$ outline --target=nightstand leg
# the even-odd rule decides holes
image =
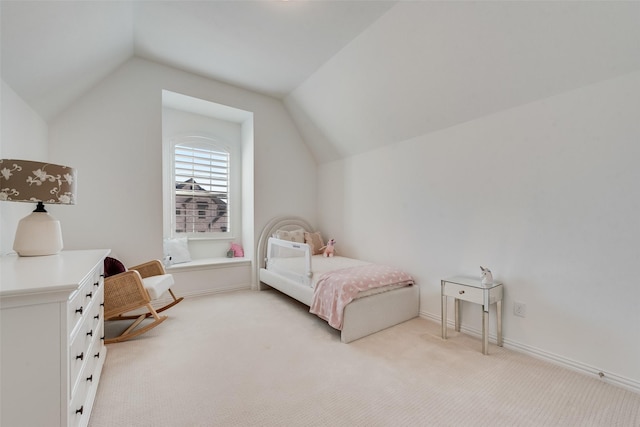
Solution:
[[[441,298],[441,307],[442,337],[443,339],[447,339],[447,297],[443,295]]]
[[[502,327],[502,302],[501,300],[496,302],[497,328],[497,345],[501,347],[503,346]]]
[[[483,307],[483,314],[482,329],[483,327],[482,336],[482,353],[485,355],[489,354],[488,353],[488,333],[489,315],[488,310],[487,312],[488,307]]]
[[[461,322],[460,315],[460,300],[456,298],[456,299],[453,300],[455,301],[454,305],[455,331],[460,332],[460,327]]]

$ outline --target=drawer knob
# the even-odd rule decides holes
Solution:
[[[92,292],[90,292],[86,294],[87,299],[88,298],[92,298]]]
[[[92,382],[92,375],[91,375],[85,379],[87,380],[85,381]]]
[[[81,406],[81,408],[76,410],[75,413],[77,414],[81,414],[82,416],[83,412],[83,406]]]
[[[100,352],[99,352],[95,354],[94,357],[95,358],[100,358]]]
[[[93,335],[93,331],[91,330],[85,334],[88,336],[92,336]]]
[[[99,282],[95,282],[93,285],[96,287],[99,287],[100,282],[99,284]]]
[[[83,308],[82,306],[74,311],[76,312],[74,313],[78,313],[82,314],[83,312]]]
[[[76,356],[76,360],[78,359],[83,360],[84,358],[84,353],[82,352],[81,354]]]
[[[460,295],[461,293],[461,295],[465,293],[465,291],[464,290],[460,290],[459,293]]]
[[[97,316],[94,316],[94,319],[98,320],[99,319],[99,315],[95,315]]]

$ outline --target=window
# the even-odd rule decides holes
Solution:
[[[164,239],[186,237],[192,259],[202,259],[214,257],[225,257],[232,241],[248,246],[253,232],[253,114],[243,110],[169,91],[162,91],[162,231]]]
[[[206,204],[198,204],[198,215],[199,219],[203,219],[207,217],[208,210],[208,205]]]
[[[173,201],[175,215],[173,221],[175,234],[185,233],[199,235],[207,233],[226,233],[230,231],[229,210],[230,166],[230,152],[212,138],[192,136],[173,141],[173,181],[175,185]]]

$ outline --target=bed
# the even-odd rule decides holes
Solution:
[[[296,217],[279,217],[270,221],[263,230],[258,241],[258,263],[259,290],[275,289],[309,306],[312,313],[314,308],[314,289],[322,279],[328,277],[325,273],[331,268],[341,270],[346,267],[355,267],[353,271],[360,267],[364,269],[375,268],[375,264],[338,256],[331,258],[325,258],[320,255],[312,255],[313,249],[306,244],[279,238],[283,232],[298,232],[300,228],[310,233],[315,231],[306,220]],[[412,280],[388,285],[382,290],[364,291],[340,310],[340,327],[332,326],[341,331],[341,342],[348,343],[416,317],[419,311],[419,288]],[[317,314],[321,318],[331,322],[321,315]]]

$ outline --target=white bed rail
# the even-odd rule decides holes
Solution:
[[[298,282],[310,286],[312,277],[311,253],[309,244],[288,241],[270,237],[268,241],[266,260],[266,267],[268,270],[275,271]],[[286,261],[287,267],[283,266]]]

